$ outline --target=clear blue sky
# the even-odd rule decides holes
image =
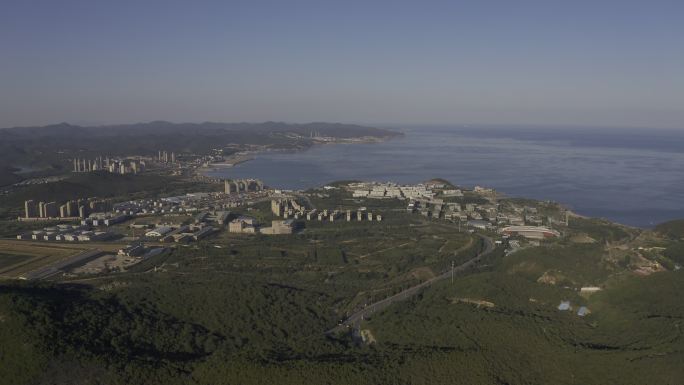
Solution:
[[[77,123],[117,123],[155,120],[186,121],[334,121],[368,123],[496,123],[663,127],[684,128],[684,1],[577,0],[363,1],[258,1],[4,0],[0,12],[0,127],[68,122]]]

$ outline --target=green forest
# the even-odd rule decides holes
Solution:
[[[0,383],[5,384],[546,384],[681,384],[684,377],[684,340],[681,333],[684,305],[678,296],[684,289],[684,275],[678,269],[645,276],[634,275],[619,259],[608,260],[601,243],[575,244],[563,239],[505,255],[500,247],[483,259],[477,268],[458,273],[453,281],[446,279],[363,320],[360,331],[368,338],[359,339],[354,331],[326,334],[348,313],[420,282],[448,268],[452,260],[467,261],[482,247],[475,236],[455,231],[452,226],[405,215],[380,223],[313,225],[304,233],[278,237],[227,234],[153,258],[124,273],[48,282],[5,281],[0,287]],[[599,221],[576,221],[573,228],[613,242],[628,241],[636,235]],[[664,234],[659,242],[675,261],[681,254],[679,235]],[[604,289],[590,296],[579,292],[578,286],[599,285]],[[551,273],[557,278],[555,285],[538,279]],[[566,312],[557,308],[563,300],[571,304]],[[585,317],[576,313],[581,306],[591,310]]]

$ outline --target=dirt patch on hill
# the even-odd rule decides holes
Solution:
[[[488,308],[492,308],[495,307],[495,303],[489,301],[477,299],[469,298],[452,298],[451,300],[452,304],[461,303],[467,304],[474,305],[479,308],[482,307]]]

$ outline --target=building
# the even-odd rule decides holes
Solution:
[[[66,204],[62,205],[61,205],[59,209],[59,216],[63,218],[67,217],[69,216],[68,209]]]
[[[192,236],[193,240],[197,241],[202,239],[218,230],[213,227],[209,226],[207,226],[194,233]]]
[[[76,202],[74,201],[69,201],[65,204],[67,205],[68,216],[70,217],[74,217],[78,216],[78,206]]]
[[[224,192],[227,194],[233,194],[238,192],[237,187],[237,183],[236,185],[233,181],[227,180],[225,181],[224,182]]]
[[[283,216],[285,212],[285,205],[283,202],[276,200],[271,200],[271,209],[273,214],[279,217]]]
[[[256,221],[254,218],[246,216],[241,216],[234,220],[229,223],[229,232],[234,233],[256,233]]]
[[[266,234],[274,235],[287,234],[292,234],[294,229],[294,221],[290,219],[288,220],[276,220],[272,221],[272,226],[267,228],[262,228],[259,233]]]
[[[160,238],[165,236],[172,232],[174,230],[170,227],[166,226],[159,226],[154,229],[145,233],[146,238],[147,237],[155,237]]]
[[[39,213],[38,208],[36,204],[33,200],[28,200],[26,201],[25,202],[25,218],[34,218],[39,216]]]
[[[45,214],[44,217],[49,218],[54,218],[59,217],[59,207],[58,207],[56,202],[49,202],[44,205]]]
[[[581,286],[580,293],[585,294],[592,294],[602,290],[600,287],[590,286],[586,287],[582,287]]]
[[[131,257],[139,256],[145,253],[145,247],[141,244],[136,244],[132,245],[129,245],[126,247],[119,250],[117,254],[120,256],[124,256]]]
[[[235,180],[228,180],[224,181],[224,192],[227,194],[231,194],[243,192],[258,192],[263,190],[264,188],[263,182],[259,180],[253,179],[237,179]]]
[[[125,221],[129,219],[129,216],[124,214],[115,215],[105,214],[99,213],[101,214],[93,214],[84,219],[81,220],[81,224],[85,226],[111,226]]]
[[[469,227],[473,227],[479,229],[486,230],[492,225],[488,222],[483,220],[469,220],[467,223]]]
[[[536,226],[509,226],[502,229],[500,233],[507,235],[517,235],[522,236],[529,239],[542,239],[556,237],[560,236],[560,233],[557,231],[546,227]]]

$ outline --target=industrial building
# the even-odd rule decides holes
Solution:
[[[145,236],[148,237],[160,238],[165,236],[172,232],[173,230],[174,229],[168,226],[159,226],[154,229],[145,233]]]
[[[536,226],[509,226],[501,229],[501,233],[507,235],[517,235],[522,236],[529,239],[542,239],[556,237],[560,236],[560,233],[557,231],[546,227]]]

